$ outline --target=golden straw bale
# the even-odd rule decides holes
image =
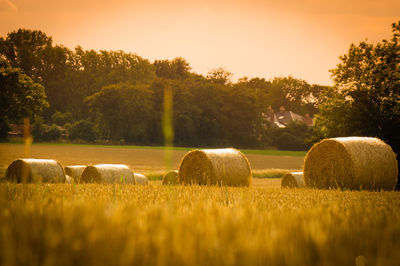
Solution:
[[[176,170],[174,170],[167,173],[163,176],[162,183],[164,185],[174,185],[178,183],[178,171]]]
[[[303,172],[287,172],[282,178],[281,183],[281,187],[284,188],[301,188],[305,186],[303,176]]]
[[[134,173],[134,176],[136,184],[143,185],[148,185],[149,183],[149,182],[146,176],[142,175],[143,174]]]
[[[85,168],[88,166],[84,165],[70,165],[72,166],[67,166],[64,168],[65,170],[66,175],[68,175],[73,178],[73,182],[75,183],[79,183],[80,177],[80,176]]]
[[[396,157],[391,147],[381,140],[376,138],[364,137],[344,137],[338,138],[326,139],[316,144],[310,149],[305,158],[304,171],[304,179],[306,187],[325,188],[357,189],[378,190],[393,190],[396,186],[398,170]]]
[[[11,163],[8,167],[6,171],[6,180],[10,181],[19,182],[39,182],[60,183],[64,183],[66,179],[64,170],[60,163],[54,160],[40,159],[18,159]]]
[[[71,184],[75,183],[73,177],[72,177],[68,175],[66,175],[66,179],[65,183],[70,184]]]
[[[80,179],[80,183],[104,183],[108,184],[117,183],[131,184],[135,184],[135,178],[133,173],[128,166],[120,164],[98,164],[100,165],[87,166],[82,173]]]
[[[179,167],[178,182],[185,184],[216,185],[239,186],[250,186],[252,175],[250,165],[246,157],[239,151],[232,148],[226,149],[193,150],[185,155],[181,162]]]

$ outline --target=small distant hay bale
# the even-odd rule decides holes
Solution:
[[[61,164],[55,160],[39,159],[18,159],[11,163],[8,167],[6,171],[6,180],[16,182],[36,182],[59,183],[64,183],[66,179],[65,173],[63,168]]]
[[[162,183],[164,185],[176,185],[178,182],[178,171],[176,170],[174,170],[167,173],[163,176]]]
[[[193,150],[185,155],[181,162],[179,167],[178,182],[184,184],[215,185],[238,186],[250,186],[252,175],[250,165],[246,157],[239,151],[232,148],[226,149]]]
[[[307,154],[305,158],[304,171],[304,180],[307,187],[321,188],[326,189],[330,188],[353,189],[382,190],[394,190],[397,180],[398,169],[396,157],[391,147],[381,140],[376,138],[364,137],[345,137],[339,138],[326,139],[314,145]]]
[[[66,176],[67,175],[71,177],[72,177],[74,183],[79,183],[80,177],[82,173],[87,166],[85,165],[70,165],[72,166],[67,166],[63,169],[65,169]]]
[[[100,165],[87,166],[83,171],[80,177],[80,183],[97,183],[112,184],[116,183],[131,184],[135,184],[135,178],[133,173],[128,166],[119,164],[98,164]]]
[[[149,183],[149,182],[146,176],[142,175],[143,174],[134,173],[134,176],[136,184],[143,185],[148,185]]]
[[[281,183],[281,187],[284,188],[301,188],[305,186],[303,176],[303,172],[287,172],[282,178]]]
[[[66,179],[65,183],[70,184],[71,184],[75,183],[73,177],[72,177],[68,175],[66,175]]]

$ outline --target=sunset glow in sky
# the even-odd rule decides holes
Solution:
[[[338,57],[347,52],[350,43],[357,43],[366,39],[370,42],[380,41],[391,37],[391,23],[400,21],[400,1],[392,0],[334,0],[330,1],[294,0],[193,0],[150,0],[146,1],[112,0],[0,0],[0,36],[5,37],[7,33],[22,28],[41,30],[53,38],[54,44],[62,44],[72,49],[79,44],[85,49],[106,50],[121,50],[135,53],[152,61],[156,59],[172,59],[179,56],[185,58],[196,73],[205,74],[212,68],[223,67],[234,73],[235,79],[245,76],[270,79],[274,77],[291,75],[309,82],[325,85],[331,85],[329,69],[334,68],[339,61]]]

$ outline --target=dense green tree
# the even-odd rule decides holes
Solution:
[[[287,110],[304,115],[308,113],[311,115],[317,113],[317,109],[318,101],[320,94],[325,87],[317,85],[309,85],[306,81],[288,76],[290,77],[284,77],[274,78],[269,84],[266,90],[267,96],[267,104],[271,106],[277,112],[280,108],[282,106]]]
[[[275,131],[275,143],[278,149],[283,150],[306,150],[310,148],[310,144],[306,141],[311,138],[313,133],[311,128],[302,122],[293,122],[288,124],[286,128],[279,129]]]
[[[167,79],[184,79],[188,77],[190,73],[191,72],[189,72],[191,68],[189,64],[184,58],[178,57],[171,61],[167,60],[155,60],[154,64],[155,72],[157,76],[157,77]]]
[[[72,113],[70,112],[62,113],[58,111],[56,111],[51,117],[52,122],[56,124],[56,125],[63,126],[67,123],[69,123],[73,122]]]
[[[393,36],[391,40],[384,40],[375,44],[362,42],[357,45],[352,44],[346,54],[340,57],[341,61],[332,72],[335,84],[334,88],[325,92],[324,97],[319,107],[321,113],[317,120],[315,131],[316,137],[324,137],[357,135],[378,137],[390,144],[396,153],[400,154],[400,34],[400,22],[392,24]]]
[[[199,146],[221,147],[227,145],[226,133],[230,128],[224,128],[228,123],[229,121],[221,110],[224,103],[224,85],[208,81],[204,79],[196,81],[191,89],[191,92],[193,96],[193,104],[196,116],[193,117],[198,138],[197,142]]]
[[[61,127],[56,125],[57,124],[47,125],[42,117],[36,117],[34,122],[32,126],[32,132],[33,136],[36,141],[56,141],[60,139],[60,137],[66,132]]]
[[[232,86],[224,86],[224,95],[222,101],[220,110],[226,119],[223,128],[230,129],[225,132],[226,138],[230,143],[240,147],[256,147],[263,133],[263,112],[267,107],[259,103],[257,96],[257,91],[249,87],[239,83]]]
[[[42,112],[42,110],[48,106],[43,86],[35,82],[29,77],[16,68],[12,68],[6,61],[0,59],[0,125],[3,127],[0,130],[2,137],[4,138],[8,128],[7,123],[12,122],[17,123],[22,122],[22,118],[26,117],[31,119]]]
[[[37,82],[41,82],[43,78],[41,74],[42,69],[46,66],[42,59],[46,50],[52,47],[52,38],[47,36],[46,34],[40,31],[34,30],[19,29],[8,34],[6,38],[0,37],[0,55],[4,57],[8,60],[12,67],[19,68],[21,69],[23,73],[31,77]]]
[[[50,108],[46,110],[45,117],[49,120],[51,115],[56,111],[66,111],[70,101],[65,101],[66,96],[72,98],[70,93],[69,80],[67,73],[71,72],[73,67],[72,52],[68,49],[62,46],[53,46],[51,37],[40,31],[23,29],[9,33],[6,38],[0,38],[0,56],[7,60],[12,67],[20,68],[22,72],[28,75],[36,82],[44,86],[47,98],[50,104]]]
[[[88,120],[79,120],[70,126],[69,131],[69,138],[73,140],[83,140],[88,142],[92,142],[96,140],[97,134],[94,123]]]
[[[142,143],[143,144],[149,141],[147,133],[151,125],[152,115],[152,92],[144,85],[132,85],[128,83],[122,83],[111,85],[104,87],[98,92],[87,98],[87,101],[92,111],[97,114],[100,122],[101,138],[119,141],[122,139],[128,142]]]
[[[218,68],[211,69],[207,74],[207,79],[215,83],[222,84],[228,84],[232,82],[231,79],[233,75],[233,73],[222,67],[218,67]]]

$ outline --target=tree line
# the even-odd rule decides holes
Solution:
[[[290,77],[277,77],[270,80],[243,77],[236,82],[231,81],[232,73],[222,68],[212,69],[206,76],[195,73],[185,59],[178,57],[172,60],[156,60],[152,62],[135,54],[122,51],[103,51],[85,50],[79,46],[72,50],[60,45],[54,45],[51,37],[40,31],[21,29],[9,33],[0,39],[0,74],[1,94],[0,137],[5,138],[9,129],[9,124],[20,123],[24,117],[29,117],[33,123],[33,135],[36,140],[56,140],[63,136],[75,140],[94,141],[143,145],[163,145],[163,118],[166,92],[171,92],[172,118],[174,145],[212,147],[233,146],[241,148],[261,148],[273,146],[284,149],[305,149],[318,140],[327,137],[359,135],[381,137],[399,153],[400,111],[399,23],[392,24],[393,38],[374,44],[363,42],[351,45],[347,54],[341,56],[337,68],[331,71],[334,83],[332,87],[310,84],[303,80]],[[266,116],[272,109],[278,111],[281,107],[299,114],[315,116],[316,122],[313,129],[301,123],[294,123],[284,128],[277,128]]]
[[[11,100],[4,97],[6,109],[1,117],[3,137],[8,130],[7,123],[19,123],[23,117],[29,117],[33,122],[33,133],[36,140],[56,140],[64,133],[59,130],[60,126],[66,129],[70,138],[91,141],[97,140],[145,145],[163,145],[162,121],[164,100],[164,92],[168,90],[172,91],[174,144],[182,146],[219,146],[262,147],[274,145],[278,134],[272,134],[273,126],[265,117],[270,106],[276,110],[283,106],[289,110],[302,114],[308,113],[312,115],[317,112],[316,99],[324,86],[311,85],[304,81],[292,77],[278,78],[269,81],[258,78],[249,79],[244,77],[234,84],[230,79],[232,74],[223,68],[213,69],[205,76],[192,72],[189,64],[185,59],[178,57],[172,60],[156,60],[152,63],[136,54],[119,51],[103,51],[85,50],[78,46],[73,51],[61,45],[53,45],[52,38],[40,31],[20,29],[0,39],[1,72],[3,78],[10,73],[28,78],[35,88],[27,90],[18,96],[22,99],[33,91],[40,92],[41,98],[32,105],[17,103],[15,104],[30,109],[29,113],[17,111],[11,106]],[[12,91],[14,87],[10,85],[7,90]]]

